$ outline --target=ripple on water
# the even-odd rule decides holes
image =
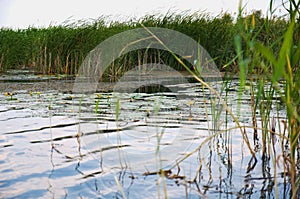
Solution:
[[[214,131],[213,126],[220,125],[220,129],[236,127],[232,119],[223,111],[219,112],[219,118],[215,123],[211,122],[214,115],[213,110],[221,110],[222,106],[210,104],[215,98],[210,96],[210,91],[199,84],[174,85],[179,91],[173,95],[169,93],[151,94],[136,93],[119,95],[115,93],[101,93],[101,97],[94,94],[88,95],[73,94],[56,91],[44,91],[39,95],[35,94],[31,95],[25,90],[18,92],[15,97],[19,100],[8,101],[4,96],[0,96],[0,197],[17,198],[76,198],[80,197],[93,198],[121,198],[122,194],[118,183],[122,184],[122,190],[127,198],[158,198],[158,187],[162,198],[164,182],[169,198],[185,198],[187,193],[189,198],[199,198],[205,194],[209,197],[218,197],[259,196],[267,186],[271,187],[273,194],[275,189],[271,186],[272,178],[260,180],[263,162],[258,159],[256,167],[247,173],[247,168],[255,163],[251,156],[240,131],[236,128],[226,132]],[[226,96],[231,109],[235,114],[239,111],[239,119],[243,125],[249,125],[251,121],[251,110],[248,93],[243,93],[240,105],[237,100],[236,88],[232,88]],[[186,182],[181,178],[162,178],[158,175],[142,175],[146,173],[157,172],[160,168],[167,169],[172,168],[172,175],[185,176]],[[279,196],[289,195],[281,190],[287,188],[283,183],[281,178],[278,178]],[[120,99],[120,115],[116,123],[116,103]],[[251,129],[246,129],[251,143],[253,143]],[[272,170],[274,165],[269,164],[268,169]],[[284,116],[284,111],[280,109],[280,115]],[[279,151],[280,142],[275,144]],[[196,183],[192,180],[196,177]],[[281,169],[277,168],[278,174]]]

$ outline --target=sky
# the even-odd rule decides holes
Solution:
[[[112,20],[125,21],[133,18],[137,19],[148,14],[164,14],[169,11],[174,12],[183,12],[187,11],[191,12],[200,11],[204,11],[213,16],[214,16],[223,12],[228,12],[234,15],[238,9],[239,0],[125,0],[121,1],[113,0],[0,0],[0,28],[18,28],[22,29],[34,26],[35,27],[47,27],[50,25],[60,25],[68,20],[74,21],[79,20],[96,19],[102,16],[108,16],[108,19]],[[250,12],[253,10],[262,10],[265,15],[269,5],[268,0],[249,0],[247,1],[243,1],[243,5],[246,5],[246,12]]]

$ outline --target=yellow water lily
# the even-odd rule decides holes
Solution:
[[[13,96],[13,93],[9,92],[5,92],[4,95],[4,96],[8,96],[6,97],[11,96],[9,97]]]
[[[146,116],[149,117],[150,115],[150,110],[148,109],[146,109]]]
[[[195,103],[192,101],[190,101],[188,102],[189,106],[191,106]]]
[[[101,99],[102,97],[102,95],[100,94],[96,94],[96,98]]]
[[[39,91],[38,91],[35,93],[39,96],[37,97],[40,97],[41,92]]]
[[[10,97],[10,100],[18,100],[15,98],[13,98],[13,95],[15,95],[15,93],[10,92],[6,92],[5,91],[4,96],[9,97]]]

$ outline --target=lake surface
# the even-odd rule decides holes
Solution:
[[[180,198],[276,198],[289,198],[290,188],[281,159],[273,159],[282,153],[280,138],[275,138],[268,158],[262,158],[262,145],[253,141],[252,115],[250,91],[246,88],[241,95],[238,95],[239,81],[231,80],[226,92],[222,91],[222,97],[239,121],[253,151],[256,159],[251,154],[241,130],[214,95],[200,83],[188,83],[169,84],[163,88],[146,87],[132,92],[117,92],[71,93],[73,77],[40,77],[26,74],[18,79],[12,74],[1,76],[2,94],[6,92],[14,92],[13,96],[0,95],[0,198],[124,198]],[[276,121],[276,132],[281,132],[283,126],[280,121],[285,119],[285,110],[278,100],[278,97],[274,96],[271,115]],[[223,81],[213,81],[208,84],[221,91]],[[262,119],[257,111],[258,127]]]

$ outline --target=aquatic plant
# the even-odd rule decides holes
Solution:
[[[255,24],[260,21],[256,18],[259,13],[253,13],[252,18],[242,17],[242,8],[241,4],[238,20],[239,32],[235,38],[235,44],[237,49],[240,81],[240,90],[242,91],[245,87],[246,79],[250,80],[252,103],[252,113],[253,129],[255,144],[259,144],[259,137],[261,137],[262,151],[262,160],[267,163],[272,155],[275,169],[280,157],[283,157],[285,166],[292,186],[290,197],[295,199],[299,193],[299,166],[300,156],[299,152],[300,144],[299,134],[300,130],[299,103],[299,94],[300,86],[299,82],[300,68],[299,69],[300,61],[299,14],[300,2],[290,0],[287,9],[290,17],[287,23],[287,27],[279,38],[272,42],[264,42],[259,38],[263,30],[271,33],[271,26],[273,18],[267,18],[262,24],[265,28],[264,30]],[[280,121],[279,116],[274,117],[270,114],[271,110],[279,106],[274,106],[273,101],[275,95],[279,95],[286,108],[287,114],[286,113],[287,122],[284,120]],[[288,143],[288,154],[283,146],[281,155],[277,157],[274,147],[276,135],[284,142]],[[258,128],[256,114],[256,110],[259,110],[261,121],[261,136],[258,135]],[[285,124],[281,132],[276,132],[275,128],[276,124],[280,125],[283,121]],[[271,13],[273,13],[272,6],[275,1],[271,0],[270,5]],[[284,88],[279,87],[280,83],[284,83]],[[270,87],[265,87],[266,81]],[[274,176],[278,175],[274,169]],[[255,73],[255,79],[252,77]],[[287,136],[284,134],[287,130]],[[271,48],[276,45],[276,48]]]
[[[235,115],[230,109],[228,105],[212,87],[201,79],[196,67],[192,70],[175,54],[170,51],[169,52],[175,59],[181,65],[198,81],[207,88],[218,98],[226,111],[236,124],[236,128],[240,129],[241,134],[249,151],[252,155],[246,173],[251,176],[251,171],[256,167],[258,156],[262,159],[263,174],[262,178],[267,179],[269,174],[268,167],[273,163],[274,173],[273,173],[276,192],[278,198],[277,177],[276,169],[280,161],[283,160],[284,170],[284,177],[289,179],[285,184],[291,184],[291,191],[288,195],[292,198],[299,196],[299,187],[300,177],[299,173],[300,151],[299,105],[300,103],[299,93],[300,87],[299,80],[300,74],[299,70],[300,58],[299,19],[295,20],[299,13],[300,2],[290,1],[291,7],[287,10],[293,13],[289,21],[279,20],[280,25],[285,24],[283,31],[274,41],[264,38],[264,31],[271,32],[274,18],[267,18],[261,21],[261,12],[254,12],[252,15],[244,17],[243,12],[242,2],[240,2],[238,18],[236,23],[238,31],[236,33],[234,39],[235,50],[237,55],[232,62],[236,62],[238,68],[236,69],[239,76],[238,97],[239,107],[241,104],[241,97],[246,90],[250,91],[251,100],[252,126],[241,126],[238,118],[239,114]],[[217,131],[210,136],[194,150],[188,153],[176,163],[179,164],[194,154],[200,151],[203,146],[215,139],[224,135],[230,140],[229,128],[221,131]],[[271,111],[275,108],[280,109],[273,99],[280,95],[281,102],[285,105],[287,121],[280,119],[279,115],[275,116],[271,115]],[[275,139],[280,139],[281,143],[285,143],[284,148],[282,144],[281,154],[275,150]],[[167,49],[169,48],[146,27],[144,27],[155,39]],[[254,144],[249,143],[248,133],[248,129],[252,129]],[[228,156],[226,164],[230,165],[230,152],[233,149],[228,149]],[[213,119],[218,121],[219,113],[213,110],[214,115]],[[225,92],[229,87],[230,81],[224,81]],[[278,127],[279,131],[276,130],[276,124],[280,125],[283,122],[284,127]],[[258,154],[257,149],[261,144],[262,148]],[[202,167],[202,163],[197,172],[197,177]],[[215,103],[212,99],[212,110]],[[218,124],[213,128],[218,130]],[[283,88],[278,85],[284,84]],[[173,165],[172,169],[178,165]]]
[[[14,100],[18,100],[19,99],[12,97],[16,95],[16,93],[10,92],[6,92],[5,91],[4,96],[9,97],[11,98],[6,99],[12,101]]]
[[[6,92],[5,91],[4,96],[9,97],[10,97],[10,100],[13,100],[13,96],[14,94],[10,92]]]
[[[123,23],[111,21],[110,23],[104,16],[92,21],[80,21],[72,23],[68,23],[57,26],[51,26],[47,28],[37,28],[31,27],[24,30],[0,29],[0,71],[6,71],[7,69],[20,67],[34,69],[36,73],[47,74],[76,74],[78,68],[88,53],[97,45],[106,39],[118,33],[143,26],[148,27],[159,27],[172,29],[184,33],[200,43],[209,53],[220,69],[233,71],[237,66],[236,61],[232,61],[236,56],[235,46],[233,42],[233,36],[237,33],[238,29],[233,17],[226,13],[221,14],[213,18],[207,14],[202,12],[184,13],[179,14],[169,13],[159,16],[151,15],[147,15],[135,21],[131,20]],[[183,66],[177,62],[169,52],[155,49],[141,49],[136,51],[130,52],[120,57],[110,64],[110,66],[103,76],[103,80],[106,78],[111,81],[115,81],[120,76],[133,67],[145,63],[155,63],[162,62],[179,70],[184,70]],[[278,49],[278,45],[275,42],[287,26],[286,21],[280,18],[275,18],[268,21],[268,28],[262,24],[267,20],[260,15],[255,14],[257,27],[261,27],[260,29],[259,40],[265,43],[273,43],[272,49]],[[257,32],[259,28],[256,28],[253,33]],[[244,18],[251,18],[252,14]]]
[[[228,175],[232,175],[232,129],[238,129],[241,134],[252,157],[249,162],[246,171],[245,182],[257,165],[258,157],[262,160],[262,179],[267,180],[271,179],[277,192],[275,197],[278,197],[277,178],[278,174],[276,169],[279,164],[284,166],[283,178],[288,180],[283,183],[291,185],[290,197],[297,198],[299,191],[299,167],[300,157],[299,136],[300,72],[299,66],[300,54],[299,27],[299,3],[290,0],[291,5],[288,10],[290,14],[289,20],[273,17],[262,18],[260,11],[244,17],[241,3],[237,23],[233,24],[231,17],[228,14],[212,20],[208,17],[171,15],[167,15],[160,18],[153,16],[146,17],[139,22],[146,25],[132,24],[112,24],[108,27],[101,24],[101,20],[91,24],[85,24],[81,27],[70,26],[52,27],[48,29],[33,29],[21,31],[7,31],[18,38],[16,43],[21,45],[25,34],[30,44],[30,39],[36,42],[32,51],[25,52],[23,57],[9,55],[7,46],[1,47],[0,69],[5,70],[12,66],[35,63],[31,66],[41,73],[64,73],[71,74],[76,73],[78,65],[90,47],[109,36],[130,28],[142,26],[147,30],[147,26],[160,26],[175,29],[192,36],[210,51],[218,65],[228,72],[223,85],[223,92],[228,92],[231,88],[231,72],[238,72],[239,78],[239,85],[237,85],[239,104],[245,91],[249,92],[251,97],[251,123],[247,126],[243,126],[239,120],[239,113],[234,113],[230,108],[226,99],[221,99],[221,95],[201,79],[201,69],[199,60],[195,65],[193,69],[179,57],[172,52],[148,49],[131,52],[112,62],[106,76],[113,82],[132,66],[149,62],[154,63],[163,61],[175,67],[189,71],[202,84],[202,88],[207,87],[220,101],[226,111],[225,124],[226,128],[222,130],[217,122],[221,113],[216,107],[217,103],[213,98],[202,100],[206,111],[206,117],[208,121],[208,108],[205,104],[210,103],[213,116],[213,126],[208,125],[208,131],[212,133],[192,151],[188,153],[174,164],[171,169],[178,168],[178,176],[187,183],[197,184],[197,180],[205,166],[208,171],[209,184],[213,179],[211,152],[217,150],[217,160],[228,169]],[[119,130],[119,123],[122,103],[120,98],[114,103],[114,99],[109,95],[96,94],[95,113],[99,113],[99,103],[102,99],[107,102],[108,107],[114,106],[114,111],[117,130],[117,142],[121,169],[128,166],[121,150],[122,142]],[[180,164],[192,155],[202,152],[204,145],[209,145],[209,154],[200,155],[194,179],[187,181],[184,176],[179,176]],[[170,176],[171,170],[157,170],[154,174],[158,175],[158,193],[160,197],[160,185],[163,186],[164,198],[168,196],[166,179],[176,179]],[[161,144],[165,131],[156,131],[157,147],[155,152],[158,157],[158,164],[163,162],[160,157]],[[145,117],[155,117],[160,110],[159,103],[155,102],[154,110],[150,113],[148,108],[145,113]],[[49,108],[51,144],[52,148],[56,150],[53,141],[51,125],[52,109],[52,100],[50,100]],[[120,180],[114,175],[117,186],[123,197],[126,196]],[[287,112],[285,119],[278,112],[283,104]],[[227,121],[231,116],[236,126],[227,128]],[[221,34],[217,31],[228,28],[231,35]],[[281,151],[275,151],[276,139],[281,143]],[[190,115],[194,109],[194,102],[188,102]],[[81,115],[82,98],[80,98],[78,115]],[[273,177],[270,177],[270,163],[273,167]],[[77,136],[79,145],[79,139],[81,135],[80,125]],[[273,100],[279,98],[282,104],[276,104]],[[249,137],[253,133],[253,143],[251,143]],[[13,94],[6,93],[6,96],[12,98]],[[270,115],[273,110],[279,114]],[[244,195],[241,189],[237,195]],[[36,41],[34,34],[40,37]],[[208,160],[204,159],[204,155],[208,155]],[[52,42],[53,38],[60,42]],[[133,103],[134,98],[128,100]],[[218,45],[223,45],[219,50]],[[40,97],[40,92],[35,93]],[[201,196],[206,196],[198,191]],[[107,35],[101,35],[106,31]],[[88,46],[83,45],[90,42]],[[219,42],[217,46],[214,42]],[[268,188],[272,189],[272,184]],[[51,30],[51,34],[47,31]],[[20,52],[16,51],[16,55]],[[210,183],[207,187],[208,191]]]

